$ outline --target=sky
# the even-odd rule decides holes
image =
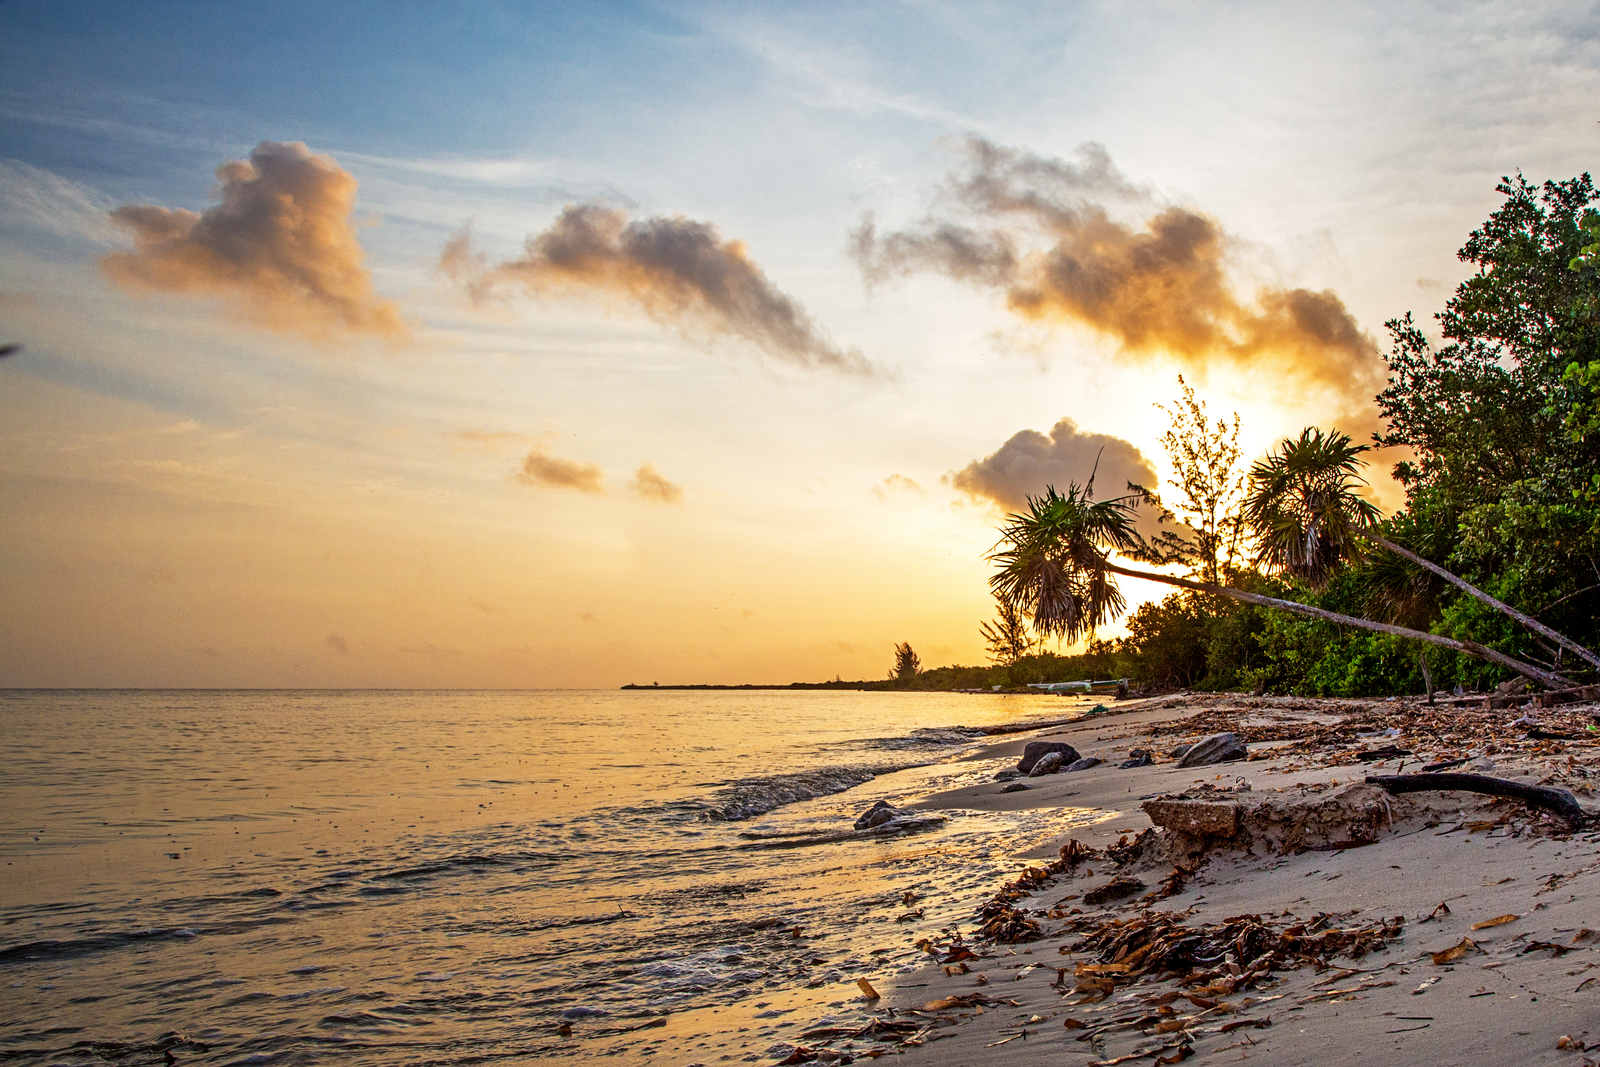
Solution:
[[[981,3],[120,3],[0,2],[0,340],[24,345],[0,366],[0,686],[568,687],[883,678],[903,640],[929,665],[983,663],[990,551],[1003,515],[1049,483],[1122,481],[1171,477],[1160,443],[1182,374],[1213,415],[1239,413],[1247,458],[1310,423],[1370,435],[1389,319],[1409,311],[1428,324],[1466,272],[1455,251],[1497,204],[1501,176],[1568,179],[1600,159],[1600,13],[1592,3]],[[1377,455],[1373,494],[1388,509],[1400,502]],[[1129,583],[1133,603],[1161,596],[1160,586]]]

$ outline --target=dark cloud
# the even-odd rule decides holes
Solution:
[[[635,494],[648,501],[667,504],[676,504],[681,502],[683,495],[682,487],[667,480],[649,463],[644,463],[638,469],[633,480],[629,482],[629,487]]]
[[[856,349],[842,350],[827,339],[801,305],[779,289],[750,258],[742,241],[723,240],[714,225],[673,216],[630,221],[624,210],[590,203],[568,205],[550,228],[527,238],[521,258],[491,265],[483,253],[474,251],[466,229],[451,237],[440,259],[440,269],[480,301],[507,287],[519,287],[534,296],[549,297],[576,293],[619,301],[643,310],[653,320],[690,336],[735,337],[747,341],[774,358],[802,366],[865,375],[875,371]]]
[[[1096,499],[1104,500],[1126,495],[1129,481],[1153,490],[1157,489],[1157,474],[1139,450],[1129,442],[1111,435],[1082,433],[1071,418],[1061,418],[1047,436],[1034,430],[1020,430],[990,455],[948,476],[947,483],[976,499],[989,501],[1012,513],[1025,512],[1028,498],[1040,496],[1051,484],[1064,492],[1069,483],[1085,485],[1093,473]],[[1153,509],[1141,508],[1141,524],[1148,534],[1155,531]]]
[[[604,492],[602,470],[597,465],[555,457],[539,448],[534,448],[526,456],[519,471],[515,475],[516,479],[524,484],[537,487],[575,489],[583,492],[599,494]]]
[[[1046,159],[971,137],[965,142],[962,165],[949,178],[932,215],[905,230],[881,234],[870,215],[851,236],[851,250],[870,285],[918,271],[935,271],[961,281],[1002,291],[1012,312],[1028,320],[1084,325],[1116,341],[1121,352],[1129,356],[1168,355],[1190,369],[1251,368],[1329,389],[1354,413],[1369,412],[1384,369],[1377,349],[1334,292],[1264,287],[1248,299],[1237,291],[1225,271],[1234,243],[1214,219],[1189,208],[1154,204],[1150,193],[1122,177],[1099,146],[1086,147],[1078,164]],[[1140,207],[1146,219],[1139,227],[1121,220],[1113,208]]]
[[[249,160],[226,162],[215,171],[221,203],[201,213],[141,204],[124,205],[111,212],[111,221],[134,237],[135,250],[103,256],[100,266],[113,281],[132,289],[221,298],[247,319],[272,330],[325,338],[340,334],[361,334],[395,338],[407,331],[396,305],[375,295],[351,218],[358,182],[329,157],[312,153],[303,143],[262,142],[252,152]]]

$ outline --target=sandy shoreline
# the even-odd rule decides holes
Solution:
[[[1426,1063],[1592,1063],[1600,1058],[1600,914],[1600,833],[1572,833],[1563,821],[1514,801],[1461,793],[1420,793],[1388,798],[1363,778],[1466,756],[1494,777],[1562,786],[1595,811],[1589,777],[1600,772],[1600,732],[1589,733],[1594,705],[1536,713],[1545,730],[1583,739],[1530,738],[1521,711],[1431,708],[1420,702],[1207,696],[1132,702],[1077,723],[1006,738],[967,757],[999,767],[1013,763],[1030,740],[1060,740],[1106,762],[1090,770],[1019,779],[1028,789],[1002,792],[1009,783],[994,781],[924,797],[909,806],[924,810],[1104,809],[1105,816],[1072,836],[1100,851],[1151,829],[1141,798],[1185,794],[1257,810],[1253,830],[1193,853],[1197,840],[1158,830],[1143,839],[1143,852],[1120,867],[1103,853],[1065,870],[1058,856],[1066,837],[1044,841],[1020,859],[1018,873],[1033,859],[1036,877],[1019,881],[1009,907],[1039,927],[1040,937],[1008,944],[971,938],[953,943],[949,932],[926,931],[934,955],[921,971],[881,985],[876,1014],[896,1031],[890,1042],[837,1033],[814,1034],[792,1063],[906,1053],[928,1064],[1135,1063],[1248,1060],[1265,1064]],[[1166,970],[1137,963],[1127,972],[1084,940],[1118,930],[1130,945],[1164,922],[1200,933],[1247,914],[1263,936],[1316,932],[1365,930],[1361,957],[1323,953],[1323,963],[1261,959],[1246,971],[1231,960]],[[1161,753],[1227,727],[1251,743],[1249,760],[1186,770]],[[1120,875],[1138,878],[1145,887],[1129,898],[1091,907],[1082,898]],[[1159,898],[1176,861],[1196,866],[1177,893]],[[1363,764],[1353,753],[1395,744],[1412,754]],[[1121,770],[1131,748],[1153,749],[1155,765]],[[1331,839],[1369,831],[1370,843]],[[1469,941],[1453,960],[1434,957]]]

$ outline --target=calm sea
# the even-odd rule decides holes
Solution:
[[[766,1062],[810,1025],[861,1017],[857,976],[888,985],[923,958],[913,942],[946,926],[970,927],[980,895],[1016,870],[1014,853],[1092,813],[951,814],[939,827],[891,836],[853,831],[854,816],[880,798],[895,801],[993,775],[998,761],[962,759],[986,739],[972,727],[1061,716],[1084,703],[1071,698],[839,692],[609,692],[0,691],[0,1059],[15,1063],[446,1064],[603,1055],[622,1063]]]

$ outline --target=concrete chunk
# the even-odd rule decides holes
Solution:
[[[1239,806],[1235,803],[1183,800],[1149,800],[1140,805],[1155,824],[1172,831],[1198,836],[1232,837],[1238,830]]]

